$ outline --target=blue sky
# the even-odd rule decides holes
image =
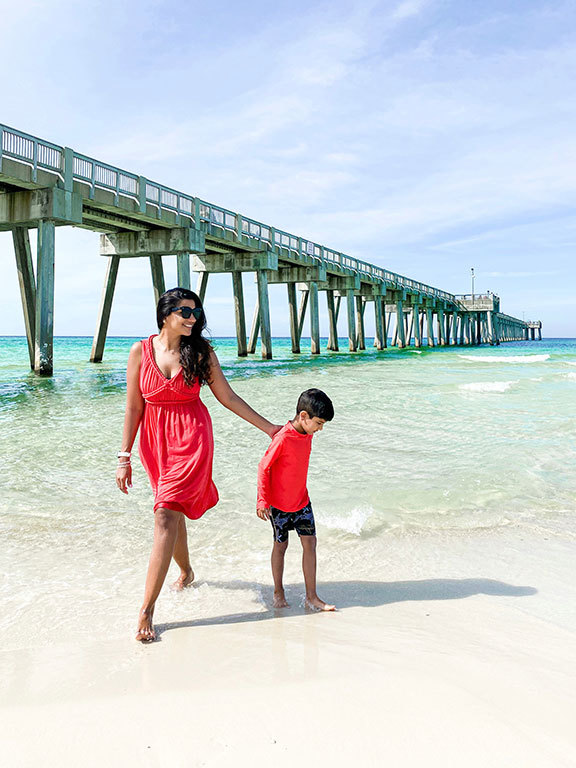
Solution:
[[[301,2],[174,2],[170,0],[22,1],[18,4],[1,2],[0,49],[14,76],[3,77],[0,122],[97,158],[454,293],[470,291],[470,266],[476,269],[476,291],[490,290],[500,294],[503,311],[518,317],[542,319],[546,336],[576,336],[575,201],[576,151],[574,83],[576,79],[576,10],[574,2],[423,0]],[[57,230],[55,332],[90,336],[94,328],[105,268],[95,233],[65,228]],[[144,335],[155,330],[149,267],[143,259],[122,262],[110,328],[112,335]],[[23,334],[23,323],[10,234],[0,232],[0,334]],[[215,336],[233,333],[231,277],[213,277],[207,296],[208,321]],[[285,288],[271,291],[273,335],[288,334]],[[168,287],[175,284],[175,259],[165,258]],[[244,277],[249,312],[255,296],[252,276]],[[323,307],[320,330],[328,331]]]

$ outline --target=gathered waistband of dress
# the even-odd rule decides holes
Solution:
[[[158,406],[176,406],[187,405],[191,403],[197,402],[201,399],[199,396],[184,400],[170,400],[162,401],[154,400],[149,400],[144,397],[144,400],[147,405]]]

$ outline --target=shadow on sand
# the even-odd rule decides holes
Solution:
[[[339,610],[354,607],[376,607],[399,602],[417,602],[464,599],[479,594],[508,597],[523,597],[537,594],[537,589],[527,586],[515,586],[500,581],[480,578],[476,579],[436,579],[390,582],[358,581],[324,582],[318,587],[323,598],[336,604]],[[216,589],[258,592],[267,610],[193,619],[188,621],[170,622],[156,625],[157,636],[171,629],[189,627],[232,624],[263,621],[275,618],[302,615],[301,595],[304,591],[303,583],[287,585],[285,590],[292,607],[284,609],[274,609],[273,604],[273,590],[271,585],[238,580],[227,582],[212,581],[198,583],[195,587],[204,584]],[[317,612],[306,609],[307,614]]]

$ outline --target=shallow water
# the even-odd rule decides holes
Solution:
[[[575,421],[576,389],[576,339],[510,343],[496,347],[396,351],[292,356],[287,339],[274,340],[275,360],[236,359],[233,339],[219,339],[216,346],[225,372],[237,392],[272,421],[283,423],[292,417],[298,393],[312,385],[324,389],[334,401],[336,417],[314,440],[309,485],[318,525],[321,580],[380,577],[389,565],[388,543],[395,537],[414,538],[413,567],[417,567],[417,538],[433,532],[449,545],[451,537],[504,526],[526,526],[576,536]],[[125,388],[124,367],[132,339],[110,338],[102,365],[89,365],[90,339],[61,338],[55,344],[56,376],[41,380],[28,372],[25,339],[0,338],[0,453],[3,465],[0,508],[2,628],[9,647],[90,636],[95,621],[106,620],[109,631],[123,633],[132,628],[152,538],[151,494],[145,474],[136,461],[134,490],[126,498],[114,487],[115,455],[121,439]],[[215,479],[221,498],[219,505],[189,527],[191,548],[200,586],[183,597],[166,591],[162,598],[162,615],[173,620],[194,615],[266,610],[271,528],[254,516],[256,467],[268,438],[221,407],[207,389],[203,395],[213,418],[215,434]],[[296,540],[288,554],[287,580],[301,582]]]

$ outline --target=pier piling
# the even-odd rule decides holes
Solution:
[[[39,220],[38,225],[36,311],[35,324],[35,356],[34,369],[37,374],[45,376],[51,376],[53,372],[53,331],[54,309],[54,278],[55,256],[55,222],[51,220]]]
[[[28,229],[24,227],[16,227],[13,231],[13,241],[15,250],[17,271],[20,289],[26,335],[31,369],[34,369],[35,360],[36,285]]]

